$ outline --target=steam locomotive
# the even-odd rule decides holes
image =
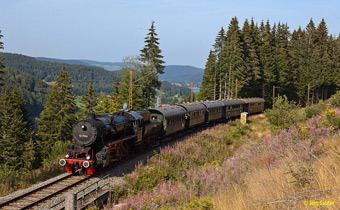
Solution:
[[[252,114],[263,112],[264,108],[264,99],[260,98],[249,98],[245,99],[237,99],[197,102],[166,106],[139,111],[130,110],[120,111],[112,114],[92,115],[85,120],[78,122],[73,128],[73,144],[68,146],[67,153],[64,158],[59,160],[59,164],[66,167],[66,173],[72,173],[80,171],[88,175],[94,174],[96,169],[103,168],[108,166],[115,162],[132,155],[136,148],[143,147],[152,147],[160,144],[162,139],[184,131],[185,130],[211,123],[226,121],[240,116],[241,112],[245,112]]]

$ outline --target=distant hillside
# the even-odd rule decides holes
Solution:
[[[125,63],[121,62],[104,62],[89,60],[85,60],[79,59],[81,60],[73,59],[60,59],[52,58],[40,57],[36,57],[36,59],[43,61],[53,62],[57,63],[72,64],[79,65],[94,66],[103,68],[106,70],[111,71],[115,71],[119,70],[125,66]]]
[[[23,55],[8,53],[1,53],[0,56],[4,56],[4,63],[6,67],[14,69],[27,74],[34,78],[48,82],[53,81],[57,74],[60,70],[62,65],[64,65],[66,70],[68,71],[74,86],[74,93],[77,95],[82,95],[85,93],[87,84],[91,81],[93,81],[97,92],[104,92],[108,93],[111,92],[113,83],[119,80],[121,75],[121,71],[115,71],[111,72],[99,67],[86,65],[72,64],[65,64],[58,62],[43,61],[35,58]]]
[[[199,85],[201,84],[203,73],[203,69],[187,65],[168,65],[165,69],[165,73],[160,76],[160,79],[165,81],[181,83],[188,83],[192,82]],[[94,66],[100,67],[110,71],[116,71],[126,66],[126,64],[122,62],[102,62],[90,60],[82,60],[70,59],[72,60],[64,59],[58,59],[52,58],[38,57],[37,59],[39,60],[52,62],[72,64]]]
[[[203,69],[191,66],[183,65],[167,65],[165,69],[165,73],[160,76],[160,79],[172,82],[187,83],[192,82],[200,85],[202,80],[203,73]]]

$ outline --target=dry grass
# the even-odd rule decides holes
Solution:
[[[340,209],[340,154],[339,135],[324,139],[325,145],[324,150],[328,152],[318,157],[312,157],[314,160],[310,166],[311,172],[311,183],[304,187],[296,186],[294,177],[289,172],[291,165],[288,159],[278,167],[273,168],[265,167],[259,168],[246,175],[244,184],[240,185],[235,184],[231,188],[223,190],[216,194],[213,198],[213,202],[216,209],[301,209],[309,209],[313,206],[303,204],[304,202],[315,201],[332,201],[335,205],[323,206],[324,208],[333,209]],[[309,167],[301,163],[294,163],[298,167]]]

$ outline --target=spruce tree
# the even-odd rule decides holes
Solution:
[[[145,38],[145,45],[141,52],[140,56],[140,60],[145,64],[141,72],[142,81],[140,83],[140,87],[143,93],[143,97],[145,102],[143,108],[151,106],[155,99],[156,93],[156,89],[159,89],[161,87],[161,83],[159,80],[158,75],[164,73],[164,61],[162,60],[163,56],[161,54],[161,49],[159,48],[159,44],[154,22],[152,22],[149,32]]]
[[[54,84],[51,86],[46,103],[45,104],[44,109],[40,115],[39,122],[38,135],[40,139],[40,145],[43,150],[43,158],[47,157],[53,145],[58,141],[70,141],[72,138],[72,127],[76,120],[75,114],[76,108],[72,91],[72,85],[68,74],[62,66],[61,70],[57,76]]]
[[[258,30],[252,18],[250,25],[246,18],[242,31],[243,47],[244,59],[246,70],[246,76],[249,83],[243,87],[241,93],[242,97],[253,97],[257,96],[257,97],[261,96],[261,84],[260,80],[261,76],[260,67],[261,69],[260,62],[258,52],[258,38],[259,40]]]
[[[25,168],[29,170],[31,169],[31,165],[34,159],[34,155],[31,154],[34,152],[32,147],[25,147],[30,144],[31,135],[30,130],[30,126],[24,106],[24,102],[21,91],[17,88],[6,86],[0,95],[0,117],[1,121],[0,128],[0,164],[5,164],[11,168],[16,169]],[[26,159],[27,155],[31,158]]]
[[[145,46],[141,51],[140,57],[141,61],[149,65],[153,66],[158,74],[162,74],[164,71],[164,64],[163,57],[161,54],[161,49],[159,48],[159,44],[157,35],[154,23],[154,21],[153,21],[150,28],[148,33],[145,39]]]
[[[275,52],[276,58],[276,66],[277,70],[276,70],[278,84],[280,88],[281,94],[283,94],[287,96],[289,100],[295,99],[295,88],[294,90],[296,80],[294,80],[295,75],[294,75],[289,67],[289,58],[288,47],[289,43],[290,35],[289,29],[287,24],[281,24],[279,23],[277,28],[276,39],[276,47],[275,45],[276,54]]]
[[[314,79],[316,87],[314,92],[315,96],[313,97],[315,101],[318,101],[319,99],[324,100],[327,93],[327,87],[332,80],[331,76],[333,75],[331,71],[332,67],[332,60],[330,52],[331,48],[330,43],[331,43],[326,23],[324,19],[322,19],[317,28],[315,33],[316,37],[315,49],[314,50],[315,68],[313,73],[316,77]]]
[[[103,95],[103,94],[96,98],[96,104],[94,108],[94,112],[97,114],[112,113],[116,112],[122,106],[119,106],[118,98],[119,92],[118,93],[119,85],[118,83],[114,83],[112,87],[112,94],[110,95]]]
[[[303,72],[305,78],[304,85],[303,89],[305,90],[305,104],[310,104],[313,93],[310,92],[313,92],[316,86],[316,84],[314,80],[314,73],[318,72],[317,67],[317,61],[318,59],[315,48],[316,46],[316,29],[314,21],[313,22],[312,18],[306,27],[306,45],[307,49],[306,54],[307,52],[306,59],[305,68]]]
[[[224,87],[222,90],[224,93],[222,98],[236,98],[240,96],[239,93],[241,89],[244,85],[248,83],[246,76],[246,71],[243,54],[243,45],[242,41],[241,32],[238,25],[238,21],[235,16],[231,21],[227,30],[225,47],[222,53],[224,54],[223,59],[223,64],[222,69],[224,70],[223,74],[226,76],[223,78]]]
[[[276,82],[275,67],[275,59],[274,54],[275,56],[274,45],[274,39],[273,35],[269,21],[267,21],[265,25],[263,21],[262,20],[260,27],[260,37],[261,43],[260,41],[259,51],[260,59],[262,70],[261,68],[262,93],[262,97],[265,98],[266,102],[271,102],[271,96],[273,85],[275,85],[277,81]]]
[[[289,43],[289,67],[291,76],[291,84],[293,84],[294,94],[295,94],[297,98],[295,100],[299,102],[299,104],[305,103],[304,102],[307,90],[306,81],[307,77],[306,72],[306,61],[309,55],[308,54],[307,50],[306,33],[300,28],[298,28],[298,30],[293,31],[290,42]]]
[[[96,99],[94,87],[92,82],[91,81],[88,85],[86,93],[84,97],[83,96],[83,100],[85,104],[85,108],[84,112],[85,116],[89,115],[90,114],[94,114],[94,108],[96,105]]]
[[[214,52],[212,51],[210,51],[204,71],[202,86],[199,94],[199,98],[202,100],[214,100],[214,84],[216,68],[216,57]]]
[[[118,111],[119,107],[117,101],[117,99],[118,98],[105,95],[102,95],[97,98],[97,102],[95,107],[94,109],[96,114],[114,113],[114,112]]]
[[[226,39],[225,32],[223,27],[222,26],[216,37],[214,45],[214,52],[216,56],[216,64],[214,73],[213,88],[214,86],[213,93],[213,100],[220,99],[222,98],[222,88],[223,84],[222,83],[225,76],[225,70],[223,69],[223,65],[225,53],[222,53],[224,48],[225,48]]]
[[[137,69],[126,68],[126,69],[122,70],[124,71],[124,75],[119,87],[119,92],[117,100],[118,100],[119,107],[122,108],[125,103],[128,105],[129,101],[129,91],[130,85],[131,83],[132,93],[132,103],[131,108],[135,110],[137,110],[142,109],[147,107],[147,102],[143,99],[143,95],[145,88],[141,89],[139,84],[147,85],[146,81],[142,81],[143,79]],[[130,71],[132,80],[130,84]]]
[[[161,54],[161,49],[159,48],[159,44],[157,34],[155,29],[154,22],[152,22],[151,26],[147,35],[145,39],[145,47],[141,50],[140,59],[145,65],[141,72],[141,75],[143,83],[141,86],[143,92],[143,96],[145,100],[145,104],[144,107],[150,107],[155,99],[156,89],[160,88],[161,84],[159,80],[158,76],[164,72],[164,64],[163,57]]]

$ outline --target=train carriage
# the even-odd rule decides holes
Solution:
[[[221,120],[225,118],[225,106],[223,102],[221,101],[205,101],[200,103],[204,104],[207,108],[206,119],[207,122],[209,122]]]
[[[229,119],[234,118],[240,116],[240,114],[243,110],[243,107],[245,103],[244,101],[237,99],[229,99],[227,100],[223,100],[224,105],[226,106],[225,110],[226,114],[225,112],[226,119]]]
[[[151,117],[150,121],[152,122],[155,121],[162,122],[163,126],[164,134],[167,135],[167,136],[183,130],[185,129],[186,119],[187,118],[186,113],[187,113],[186,109],[180,106],[174,105],[172,106],[167,106],[149,109],[150,113],[151,113]]]
[[[187,113],[187,114],[186,128],[190,128],[201,124],[205,123],[206,107],[204,104],[198,102],[196,103],[191,103],[181,104],[177,105],[180,106],[186,109]]]
[[[262,98],[248,98],[244,99],[241,99],[245,104],[243,108],[244,113],[245,112],[248,112],[250,114],[254,114],[262,112],[264,109],[264,104],[265,100]]]

